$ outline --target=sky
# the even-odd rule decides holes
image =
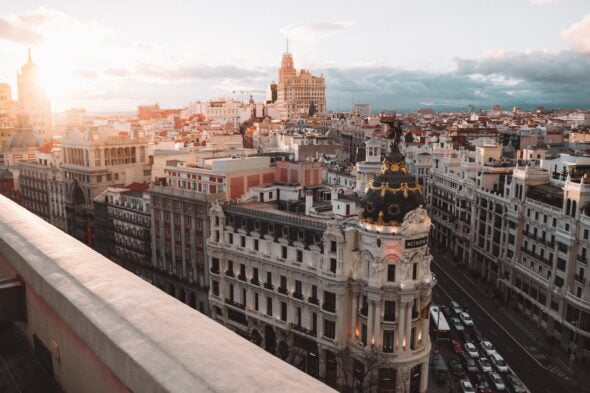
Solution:
[[[93,112],[133,111],[139,105],[157,103],[166,108],[181,107],[192,101],[231,96],[241,100],[243,90],[261,101],[268,84],[277,79],[277,71],[287,40],[297,68],[304,68],[326,77],[328,110],[350,110],[352,103],[369,103],[375,111],[385,109],[408,111],[428,106],[440,110],[464,110],[469,104],[486,109],[493,105],[532,107],[590,108],[590,0],[355,0],[286,1],[280,0],[233,1],[171,0],[32,1],[21,0],[0,2],[0,81],[11,84],[16,97],[16,72],[27,60],[27,47],[31,47],[34,62],[41,67],[44,84],[56,112],[78,106]]]

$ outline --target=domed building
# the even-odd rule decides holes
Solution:
[[[360,310],[353,323],[360,346],[351,346],[360,358],[370,350],[377,350],[391,376],[378,375],[377,385],[382,386],[389,380],[391,391],[425,392],[427,388],[429,355],[431,347],[429,332],[429,311],[432,289],[435,284],[430,268],[431,258],[428,247],[428,236],[432,222],[423,208],[423,190],[415,178],[407,173],[405,160],[395,145],[382,165],[381,173],[367,184],[357,227],[360,264],[355,274],[359,277],[353,286],[353,303],[357,302]]]
[[[41,144],[38,136],[33,133],[33,129],[28,114],[20,113],[17,117],[17,125],[15,131],[8,141],[4,153],[4,162],[7,167],[14,167],[19,161],[28,160],[32,160],[36,158],[36,152]]]

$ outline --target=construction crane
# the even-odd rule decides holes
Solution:
[[[251,94],[251,92],[249,91],[244,91],[240,90],[238,91],[234,90],[233,92],[232,90],[232,94],[241,93],[241,101],[243,105],[243,95],[246,94]]]

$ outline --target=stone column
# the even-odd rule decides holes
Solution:
[[[381,301],[379,300],[380,301],[376,301],[375,314],[375,329],[374,327],[375,333],[375,347],[380,348],[382,344],[381,322],[382,321],[381,308]]]
[[[411,334],[411,330],[412,314],[411,316],[412,308],[412,302],[408,302],[406,305],[406,313],[405,328],[406,350],[407,351],[411,350],[410,349],[411,343],[410,344]]]
[[[428,368],[428,359],[427,359],[422,363],[421,376],[420,387],[420,391],[421,393],[425,393],[427,392],[428,382],[428,373],[429,375]]]
[[[354,293],[353,292],[352,301],[352,313],[351,317],[352,339],[353,342],[357,342],[356,329],[357,329],[358,307],[358,294]]]
[[[374,305],[372,300],[368,300],[368,306],[367,327],[367,341],[368,345],[371,345],[373,341],[372,342],[373,334],[373,329],[374,309]]]
[[[405,319],[405,303],[401,302],[398,312],[397,319],[398,322],[397,327],[396,334],[394,338],[395,344],[394,352],[403,352],[403,346],[404,328],[405,326],[403,322]]]

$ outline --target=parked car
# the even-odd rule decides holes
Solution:
[[[465,312],[463,312],[459,314],[459,316],[464,326],[472,327],[474,324],[473,320],[469,313]]]
[[[461,391],[464,393],[475,393],[475,391],[469,379],[465,378],[466,379],[462,379],[460,382]]]
[[[495,349],[492,343],[486,340],[480,342],[480,345],[483,351],[487,356],[491,356],[494,353],[496,353]]]
[[[475,340],[475,341],[480,342],[484,340],[483,336],[481,332],[477,327],[473,326],[472,330]]]
[[[472,358],[466,353],[462,353],[461,355],[464,362],[465,368],[466,368],[468,372],[477,372],[478,370],[477,364],[475,360]]]
[[[458,359],[454,358],[453,358],[449,360],[449,367],[452,373],[457,376],[461,376],[465,375],[465,372],[461,363]]]
[[[504,373],[508,372],[508,366],[504,359],[496,352],[495,352],[490,355],[490,362],[499,373]]]
[[[439,307],[442,312],[447,319],[453,317],[452,310],[448,307],[444,305],[440,305]]]
[[[456,331],[460,332],[464,331],[464,327],[461,322],[459,318],[454,317],[450,320],[453,327]]]
[[[460,342],[456,339],[452,339],[451,342],[452,348],[455,353],[460,353],[464,352],[463,348]]]
[[[477,390],[478,393],[492,393],[492,390],[487,380],[486,379],[484,374],[479,373],[475,375],[475,386]]]
[[[473,343],[469,342],[468,342],[464,345],[464,349],[467,354],[472,358],[474,359],[478,359],[479,357],[479,353],[477,349]]]
[[[479,358],[478,362],[480,370],[485,373],[492,372],[492,366],[490,362],[487,358],[482,356],[482,357]]]
[[[506,387],[504,382],[500,375],[496,372],[491,372],[493,373],[488,374],[491,382],[491,384],[496,390],[501,391],[505,391]]]
[[[461,307],[457,302],[453,301],[451,301],[450,304],[451,304],[451,308],[453,311],[457,316],[463,311]]]
[[[507,377],[507,384],[509,392],[514,393],[527,393],[527,391],[522,382],[516,375],[512,374],[508,374]]]
[[[432,369],[435,376],[436,381],[439,386],[446,384],[448,381],[448,369],[445,362],[443,358],[440,354],[434,354],[432,361]]]

